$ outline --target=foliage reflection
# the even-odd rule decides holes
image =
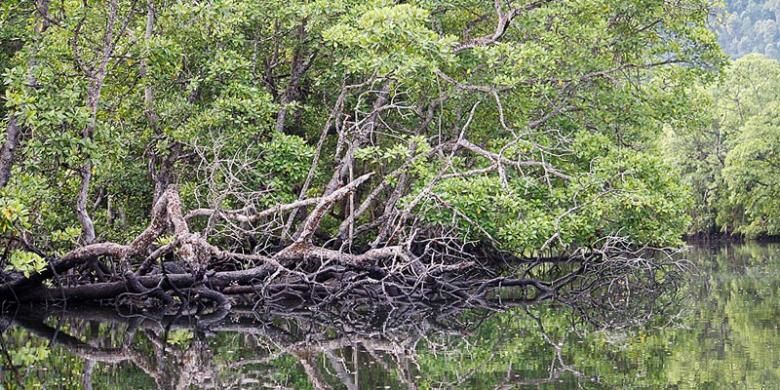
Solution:
[[[694,277],[659,294],[620,289],[621,303],[632,299],[641,310],[612,310],[591,300],[585,307],[563,298],[497,312],[459,305],[422,310],[418,307],[379,308],[346,306],[315,310],[276,310],[271,314],[235,310],[229,318],[207,329],[199,329],[191,317],[149,319],[139,316],[119,316],[111,310],[32,311],[20,310],[3,316],[4,367],[2,380],[6,388],[103,388],[111,384],[131,388],[384,388],[575,388],[648,387],[761,388],[780,382],[780,333],[776,320],[780,315],[780,245],[747,245],[692,249],[687,256],[695,266]]]

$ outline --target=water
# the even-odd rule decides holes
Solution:
[[[651,297],[631,297],[643,310],[628,311],[610,307],[571,308],[561,303],[546,303],[496,312],[451,306],[425,310],[418,308],[329,308],[313,312],[274,310],[272,315],[239,310],[211,329],[194,329],[187,317],[153,320],[137,316],[118,315],[110,309],[70,310],[21,310],[2,317],[3,364],[2,381],[7,388],[93,388],[97,389],[204,388],[358,388],[362,389],[391,388],[487,388],[780,388],[780,245],[745,244],[733,246],[692,248],[686,256],[698,266],[695,274],[688,273],[678,287]]]

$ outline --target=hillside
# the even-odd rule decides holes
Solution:
[[[715,28],[719,35],[719,41],[725,52],[734,58],[738,58],[753,52],[761,53],[773,58],[780,58],[780,0],[727,0],[724,12],[718,15],[714,23]]]

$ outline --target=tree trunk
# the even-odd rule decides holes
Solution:
[[[3,188],[9,180],[11,175],[11,169],[13,164],[15,152],[20,140],[21,130],[18,124],[15,116],[11,116],[9,119],[6,131],[6,138],[5,142],[0,150],[0,188]]]

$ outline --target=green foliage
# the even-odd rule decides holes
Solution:
[[[13,113],[25,129],[11,181],[4,190],[0,232],[28,230],[39,248],[56,253],[76,245],[74,204],[81,181],[80,168],[88,162],[93,168],[87,205],[100,239],[127,242],[147,225],[155,184],[152,179],[168,155],[186,207],[218,206],[227,209],[273,205],[298,199],[316,152],[320,153],[305,195],[319,196],[339,169],[338,182],[370,172],[376,173],[364,188],[388,181],[358,222],[368,225],[360,239],[370,243],[384,224],[375,222],[395,193],[425,221],[466,240],[492,240],[499,247],[525,254],[590,245],[606,235],[621,235],[641,244],[675,245],[684,229],[689,198],[674,173],[660,160],[657,142],[667,128],[683,133],[701,123],[695,90],[717,79],[725,59],[707,25],[711,3],[706,0],[602,0],[506,3],[521,8],[496,40],[496,6],[483,0],[368,0],[266,1],[154,2],[155,19],[147,35],[147,13],[134,1],[118,0],[118,26],[111,41],[116,43],[97,102],[94,137],[83,136],[92,119],[88,90],[97,80],[93,72],[102,55],[110,9],[105,4],[68,0],[49,4],[57,23],[40,30],[41,16],[24,1],[6,1],[0,7],[1,66],[3,70],[3,122]],[[279,236],[247,241],[218,227],[209,237],[215,244],[278,241]],[[323,229],[333,233],[349,207],[339,203],[323,220]],[[451,147],[460,137],[503,159],[501,167],[482,153]],[[278,235],[281,218],[270,218],[266,230]],[[362,188],[353,195],[359,205],[371,191]],[[355,163],[341,164],[344,156],[355,156]]]
[[[16,250],[18,251],[13,251],[9,257],[8,264],[6,270],[21,272],[26,278],[33,274],[41,272],[48,266],[48,262],[39,255],[31,252]]]
[[[15,65],[15,55],[23,46],[29,37],[29,31],[25,20],[31,11],[32,3],[26,1],[11,0],[0,3],[0,74],[4,74],[4,70]],[[0,82],[0,96],[6,96],[6,83]],[[5,117],[7,108],[2,104],[0,104],[0,118]]]
[[[682,173],[685,183],[693,190],[695,202],[691,232],[723,232],[744,234],[751,237],[778,234],[777,217],[780,206],[777,202],[778,181],[774,180],[777,162],[774,156],[778,151],[780,127],[775,115],[780,101],[780,62],[758,55],[750,55],[736,61],[728,70],[723,82],[697,99],[703,109],[699,126],[668,130],[665,146],[667,158]]]
[[[181,348],[185,348],[189,345],[192,340],[194,335],[192,331],[187,329],[176,329],[168,332],[167,337],[168,335],[167,342],[172,345]]]
[[[760,235],[780,235],[780,180],[777,173],[780,169],[780,104],[780,100],[767,105],[764,113],[747,121],[734,141],[735,147],[727,154],[723,175],[729,188],[731,204],[739,205],[744,215],[740,220],[739,231],[752,237]]]
[[[20,367],[29,367],[35,364],[38,364],[49,357],[50,349],[43,345],[33,346],[29,340],[25,345],[21,346],[9,351],[11,358],[11,364]]]
[[[345,55],[342,64],[347,70],[354,72],[378,72],[382,74],[397,74],[402,77],[418,70],[433,70],[437,68],[438,63],[452,61],[452,56],[448,48],[455,43],[455,38],[450,36],[441,37],[429,27],[429,10],[409,4],[394,4],[389,0],[368,1],[360,6],[355,7],[342,17],[343,23],[338,23],[322,32],[323,39],[337,50],[343,50]]]
[[[270,142],[263,144],[261,148],[263,155],[262,161],[259,165],[260,170],[269,174],[273,177],[283,178],[282,188],[289,188],[290,183],[299,183],[303,181],[308,173],[309,165],[314,153],[313,148],[307,144],[305,140],[298,136],[281,134],[276,133]]]
[[[156,243],[159,247],[160,246],[168,245],[174,242],[175,238],[173,235],[164,235],[159,237],[155,240],[155,245]]]
[[[680,177],[654,152],[639,152],[616,147],[606,136],[577,133],[575,142],[579,164],[588,169],[580,176],[562,185],[554,185],[542,179],[523,178],[513,179],[505,186],[497,176],[469,179],[458,178],[445,181],[436,187],[435,194],[446,207],[435,207],[422,213],[431,221],[445,224],[453,220],[459,220],[462,228],[472,239],[489,238],[498,241],[500,247],[528,256],[537,255],[539,248],[567,249],[585,246],[601,237],[607,232],[629,238],[630,240],[659,246],[680,244],[680,233],[685,230],[691,220],[681,211],[688,209],[691,203],[689,191],[680,184]]]
[[[0,197],[0,234],[14,231],[20,227],[22,228],[29,227],[29,212],[25,207],[18,199],[5,197]]]

